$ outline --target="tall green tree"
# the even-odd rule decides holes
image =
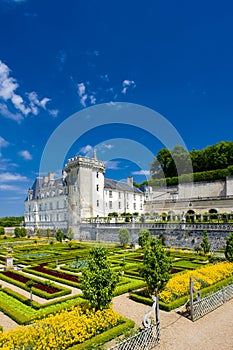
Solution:
[[[1,226],[0,227],[0,235],[4,235],[5,233],[5,228]]]
[[[64,236],[62,230],[60,229],[59,228],[56,232],[56,239],[58,242],[62,242]]]
[[[129,242],[130,238],[130,234],[127,228],[123,228],[119,229],[119,230],[118,234],[121,245],[127,245]]]
[[[211,245],[208,240],[208,233],[206,232],[204,232],[203,238],[201,244],[201,246],[203,250],[204,254],[206,254],[210,252],[210,249]]]
[[[74,233],[71,227],[70,226],[67,232],[67,237],[70,241],[71,240],[74,238]]]
[[[233,262],[233,232],[230,232],[226,240],[225,255],[226,259],[231,262]]]
[[[30,289],[30,306],[32,306],[32,287],[33,287],[35,283],[33,280],[29,280],[26,282],[26,286]]]
[[[112,300],[114,291],[119,278],[115,273],[111,270],[110,265],[107,260],[107,254],[106,250],[102,247],[94,247],[90,252],[90,257],[88,260],[88,267],[83,269],[80,287],[83,293],[85,299],[89,301],[91,307],[97,311],[108,307]]]
[[[171,259],[167,255],[166,251],[162,245],[161,241],[154,237],[150,237],[145,245],[144,252],[143,267],[140,272],[142,277],[145,279],[149,293],[158,297],[158,293],[163,290],[170,277],[169,273],[171,268]]]
[[[146,245],[148,238],[149,240],[150,235],[150,231],[145,229],[140,229],[139,233],[138,234],[138,244],[142,247],[143,247]]]

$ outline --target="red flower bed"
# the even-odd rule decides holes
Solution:
[[[54,287],[43,284],[44,283],[35,282],[35,283],[33,286],[33,287],[46,292],[50,294],[53,294],[59,292],[60,290]],[[21,275],[15,273],[11,271],[5,271],[1,273],[8,277],[12,279],[20,282],[26,284],[30,279]]]
[[[42,265],[40,265],[30,269],[49,275],[66,280],[71,281],[77,283],[79,283],[79,279],[77,277],[73,276],[67,274],[52,270],[44,268]]]

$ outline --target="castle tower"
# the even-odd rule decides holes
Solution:
[[[84,156],[79,156],[69,159],[65,167],[67,187],[68,187],[69,220],[69,225],[73,228],[74,232],[78,232],[78,227],[83,219],[98,216],[102,216],[104,212],[104,204],[103,200],[104,196],[104,178],[105,168],[104,163],[98,160],[95,151],[92,159]]]

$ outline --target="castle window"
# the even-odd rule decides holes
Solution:
[[[53,208],[53,204],[54,203],[50,202],[50,210],[54,209]]]
[[[140,210],[144,209],[142,208],[142,204],[140,204]]]
[[[99,207],[99,200],[97,200],[97,207]]]
[[[109,198],[112,198],[112,191],[110,189],[109,194]]]
[[[134,210],[136,210],[136,203],[134,203]]]
[[[44,210],[47,210],[47,204],[45,202],[44,206]]]
[[[57,209],[59,209],[59,201],[57,201]]]
[[[112,209],[112,201],[109,201],[109,208]]]
[[[136,194],[134,194],[134,200],[136,200]]]
[[[121,198],[121,192],[118,193],[119,199]]]
[[[121,209],[121,202],[118,202],[118,208]]]
[[[99,177],[99,173],[97,171],[96,175],[97,179]]]
[[[96,188],[96,190],[99,191],[99,185],[97,183]]]
[[[142,201],[142,195],[140,195],[140,201]]]
[[[126,208],[127,209],[129,209],[129,203],[127,201]]]

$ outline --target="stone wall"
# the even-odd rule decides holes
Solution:
[[[162,234],[165,239],[165,245],[173,247],[180,247],[193,248],[196,246],[200,246],[203,236],[203,231],[177,230],[170,231],[162,230],[150,229],[151,235],[156,236],[158,239]],[[105,227],[100,228],[94,227],[90,225],[84,225],[80,227],[79,236],[75,235],[75,239],[90,241],[104,242],[119,243],[119,236],[118,238],[119,227],[113,227],[109,228]],[[208,239],[211,244],[211,249],[216,250],[223,249],[225,245],[226,238],[229,234],[229,231],[224,232],[208,231]],[[130,235],[130,243],[138,243],[138,236],[139,228],[132,228],[128,228]]]

